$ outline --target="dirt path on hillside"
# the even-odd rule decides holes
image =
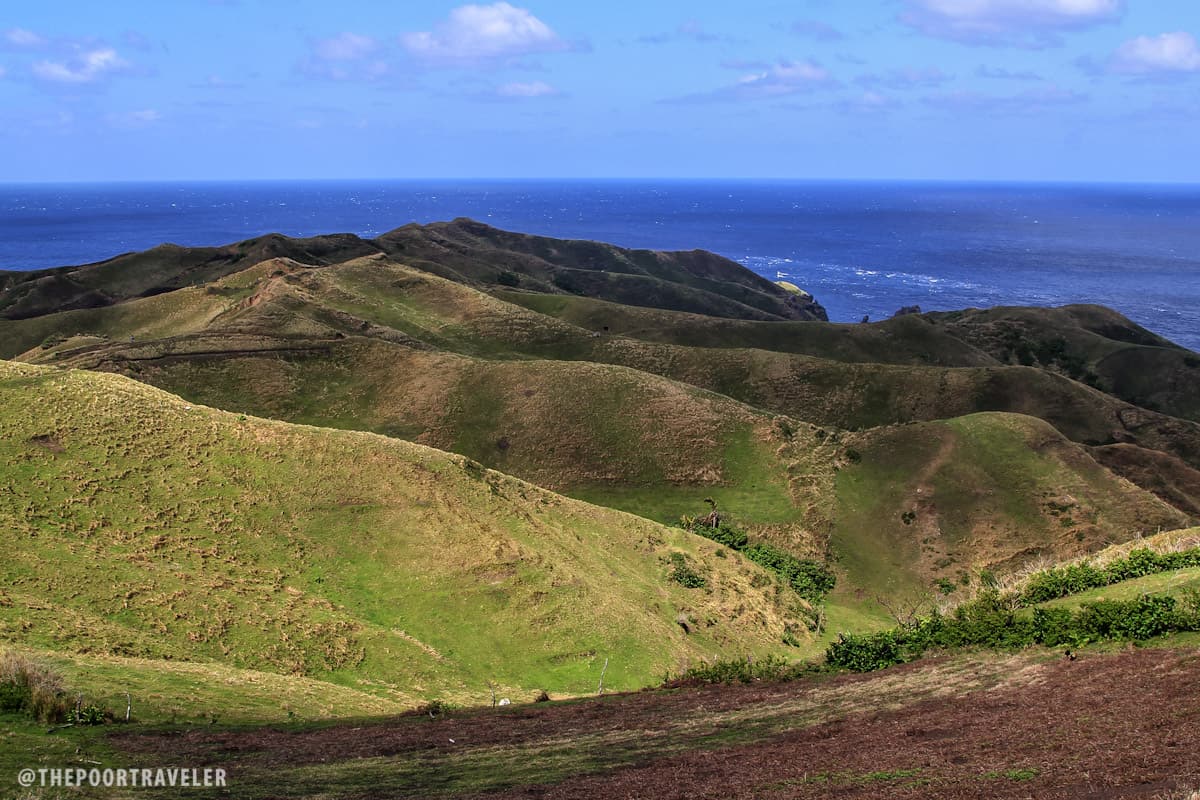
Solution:
[[[912,664],[874,674],[761,686],[704,687],[455,715],[439,720],[403,719],[308,729],[207,730],[114,736],[109,741],[139,763],[159,761],[227,766],[247,796],[302,797],[319,785],[321,797],[632,798],[1079,798],[1170,797],[1174,791],[1200,787],[1200,651],[1132,649],[1115,655],[1090,654],[1075,661],[1018,656],[985,655]],[[361,782],[338,782],[344,773],[320,771],[338,765],[364,764],[377,776],[369,792]],[[290,770],[310,771],[308,789],[288,784]],[[276,782],[257,788],[258,777]]]

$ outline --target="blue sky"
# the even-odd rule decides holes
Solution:
[[[1193,0],[799,0],[792,2],[573,2],[534,0],[492,3],[277,0],[112,0],[106,3],[6,0],[0,8],[0,181],[468,177],[866,178],[1200,182],[1200,2]]]

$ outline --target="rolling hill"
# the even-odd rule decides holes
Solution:
[[[0,499],[0,518],[9,538],[0,575],[0,639],[27,647],[77,654],[203,663],[318,679],[410,706],[434,697],[481,702],[492,683],[503,692],[593,692],[606,659],[608,687],[638,688],[679,663],[719,654],[781,652],[784,629],[808,636],[793,624],[802,601],[761,569],[705,539],[628,515],[561,497],[458,456],[372,434],[311,428],[227,413],[199,406],[121,376],[0,363],[0,467],[7,490]],[[704,577],[704,588],[686,588],[670,576],[683,566]]]
[[[131,276],[115,284],[116,266],[95,265],[51,273],[98,288],[111,300],[103,305],[0,320],[0,355],[28,362],[122,373],[207,406],[305,424],[372,432],[452,451],[556,491],[666,523],[701,511],[707,495],[749,533],[808,557],[841,557],[848,587],[877,581],[884,564],[894,587],[967,578],[981,566],[1012,570],[1033,559],[1070,557],[1141,532],[1187,524],[1200,506],[1200,425],[1187,416],[1194,380],[1193,355],[1103,308],[1005,309],[905,316],[865,326],[789,320],[770,284],[734,263],[703,253],[660,254],[507,233],[465,220],[399,229],[369,242],[341,236],[296,241],[274,236],[201,252],[171,248],[123,257]],[[643,291],[636,302],[599,284],[627,280],[669,283],[671,297]],[[11,308],[44,273],[0,290],[0,307]],[[133,291],[157,274],[183,286],[172,291]],[[676,302],[696,291],[725,299],[723,308]],[[1173,388],[1137,405],[1156,374]],[[593,275],[568,291],[559,280],[563,271]],[[1138,364],[1152,365],[1140,380],[1129,376]]]
[[[180,757],[234,768],[245,796],[406,796],[647,791],[686,794],[699,785],[755,796],[940,792],[939,797],[1076,790],[1096,775],[1162,782],[1182,763],[1194,657],[1162,651],[1084,652],[1076,664],[1047,649],[1011,654],[947,653],[871,676],[824,676],[737,688],[670,683],[672,690],[535,706],[524,703],[646,688],[694,667],[792,676],[822,671],[812,660],[843,634],[886,630],[905,603],[947,607],[1048,564],[1194,540],[1200,497],[1200,357],[1098,306],[915,313],[872,324],[829,324],[817,301],[707,252],[660,253],[516,234],[461,220],[402,227],[377,238],[265,236],[220,248],[160,247],[91,265],[0,275],[0,518],[7,540],[0,572],[0,660],[31,658],[59,672],[68,689],[111,711],[132,697],[135,725],[46,736],[44,724],[0,709],[0,774],[37,762],[88,766],[175,763]],[[1079,718],[1065,736],[1095,745],[1096,760],[1036,761],[1063,741],[1046,714],[1060,702]],[[1102,594],[1188,593],[1200,580],[1193,569],[1106,586]],[[837,577],[828,596],[801,598],[787,565]],[[1135,680],[1165,712],[1151,737],[1137,731]],[[725,527],[680,526],[708,509],[714,501]],[[990,725],[970,740],[948,734],[984,714]],[[1094,709],[1095,686],[1112,684],[1117,702]]]
[[[197,402],[262,417],[384,434],[452,451],[555,491],[667,523],[701,511],[707,494],[753,535],[807,557],[845,557],[847,584],[891,588],[965,579],[982,565],[1014,570],[1029,560],[1067,558],[1142,531],[1187,524],[1196,500],[1188,480],[1166,483],[1139,465],[1144,458],[1170,459],[1185,470],[1200,457],[1200,425],[1134,406],[1048,368],[1010,364],[949,334],[947,327],[913,315],[869,326],[728,319],[563,295],[488,290],[475,281],[449,279],[379,253],[337,264],[309,265],[275,257],[208,283],[101,307],[0,322],[10,353],[26,361],[123,373]],[[1143,489],[1136,488],[1096,462],[1115,440],[1138,456],[1106,461]],[[1083,505],[1073,517],[1050,512],[1048,500],[1065,497]],[[997,469],[988,447],[1039,473]],[[982,443],[964,447],[957,432],[977,432]],[[920,524],[901,522],[920,510]]]

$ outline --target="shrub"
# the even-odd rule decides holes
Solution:
[[[725,524],[720,524],[718,528],[712,528],[701,525],[694,528],[692,531],[737,551],[744,550],[748,544],[748,536],[744,531]]]
[[[1089,639],[1148,639],[1179,628],[1179,619],[1175,611],[1176,602],[1173,597],[1143,595],[1131,601],[1111,601],[1103,600],[1083,604],[1076,620],[1076,628],[1080,636]]]
[[[1052,609],[1036,608],[1033,613],[1032,634],[1035,641],[1050,647],[1062,645],[1076,645],[1080,643],[1075,631],[1073,615],[1069,609]]]
[[[839,634],[838,640],[830,644],[826,653],[826,661],[832,666],[856,672],[870,672],[904,662],[898,630],[863,635]]]
[[[665,686],[683,686],[720,683],[731,684],[736,682],[747,683],[770,680],[784,680],[793,678],[812,668],[808,665],[798,664],[790,664],[781,657],[773,655],[756,661],[751,658],[739,658],[700,663],[690,666],[677,676],[668,674],[664,680]]]
[[[1026,604],[1034,604],[1078,593],[1091,588],[1106,585],[1111,582],[1106,577],[1106,571],[1085,563],[1042,571],[1031,576],[1022,593],[1021,599]]]
[[[820,603],[836,584],[836,576],[820,563],[807,559],[800,559],[768,543],[749,544],[748,535],[740,529],[722,522],[716,529],[698,523],[694,518],[683,517],[683,524],[692,532],[710,539],[742,553],[751,561],[775,573],[803,598],[813,604]]]
[[[1115,560],[1103,568],[1084,563],[1055,568],[1036,573],[1029,578],[1021,594],[1021,602],[1025,605],[1031,605],[1136,578],[1167,571],[1189,567],[1200,566],[1200,547],[1171,553],[1157,553],[1147,548],[1140,548],[1130,552],[1125,558]]]
[[[506,270],[498,273],[497,277],[497,281],[500,285],[512,287],[518,286],[520,282],[519,277],[516,273]]]
[[[424,704],[403,713],[402,716],[428,716],[432,719],[436,719],[455,709],[455,706],[438,698],[434,698]]]
[[[683,553],[675,552],[670,555],[673,569],[670,578],[686,588],[703,588],[706,584],[706,579],[692,569]]]
[[[66,714],[66,721],[71,724],[83,726],[101,725],[107,721],[109,715],[101,708],[93,704],[90,704],[85,706],[81,706],[77,709],[73,708]]]
[[[1170,596],[1142,596],[1130,601],[1099,601],[1083,604],[1079,610],[1035,608],[1031,617],[1018,615],[1011,607],[1010,597],[992,590],[971,603],[960,607],[950,616],[934,614],[911,625],[898,627],[885,632],[861,635],[842,634],[826,651],[826,661],[831,666],[858,672],[871,671],[918,658],[928,649],[935,647],[983,646],[995,649],[1012,649],[1038,643],[1051,647],[1065,645],[1076,646],[1098,640],[1143,640],[1174,631],[1200,630],[1200,592],[1185,594],[1182,605]]]
[[[7,652],[0,656],[0,710],[26,713],[43,722],[59,722],[65,718],[68,706],[61,675],[50,667],[21,654]]]
[[[834,575],[822,565],[812,560],[800,559],[767,543],[759,543],[744,549],[744,555],[753,562],[776,573],[802,597],[812,603],[820,603],[836,583]]]

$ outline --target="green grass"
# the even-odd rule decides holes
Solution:
[[[1177,596],[1188,590],[1200,590],[1200,567],[1164,572],[1132,579],[1039,604],[1039,607],[1076,609],[1085,603],[1100,600],[1131,600],[1143,594],[1157,595],[1161,594]]]
[[[440,452],[367,434],[305,428],[212,411],[116,376],[0,365],[0,468],[9,491],[0,501],[0,519],[12,532],[0,580],[0,639],[43,650],[206,663],[318,679],[407,705],[435,696],[458,702],[483,702],[489,680],[518,696],[541,689],[567,694],[593,691],[605,657],[610,660],[605,685],[629,689],[652,683],[679,660],[715,654],[783,651],[780,639],[791,600],[762,585],[762,570],[737,557],[717,558],[715,543],[624,514],[578,503]],[[687,589],[669,580],[673,552],[685,552],[706,578],[706,589]],[[674,621],[680,612],[708,621],[688,636]]]
[[[1086,552],[1126,538],[1148,519],[1160,519],[1165,528],[1177,527],[1186,521],[1164,503],[1116,479],[1046,424],[1028,416],[985,412],[940,422],[877,429],[847,439],[846,451],[858,453],[836,475],[838,510],[832,543],[850,583],[883,591],[892,586],[895,597],[929,590],[939,578],[957,585],[983,567],[1005,561],[1006,555],[1024,553],[1023,558],[1003,565],[1002,570],[1017,570],[1027,562],[1054,553]]]
[[[701,516],[707,512],[704,497],[713,497],[720,509],[741,525],[766,525],[794,523],[799,518],[799,512],[791,501],[784,478],[786,465],[773,453],[769,443],[757,440],[755,431],[750,425],[741,425],[729,432],[723,452],[713,461],[728,479],[715,486],[673,484],[660,480],[651,480],[640,486],[597,484],[568,488],[566,493],[579,499],[620,509],[669,525],[678,525],[682,516]],[[635,439],[625,445],[637,447]]]
[[[1022,782],[1032,780],[1042,773],[1036,768],[1014,768],[1000,771],[994,771],[986,773],[981,777],[988,780],[1003,779],[1016,782]]]
[[[402,699],[382,697],[359,686],[349,687],[301,676],[232,668],[215,662],[194,662],[43,651],[31,651],[32,656],[60,671],[70,691],[123,719],[128,703],[132,719],[141,724],[256,724],[371,716],[400,713],[412,705]]]
[[[667,523],[700,511],[706,495],[752,533],[805,557],[823,557],[831,544],[848,584],[897,597],[922,591],[938,580],[955,584],[985,565],[1017,570],[1027,559],[1075,556],[1138,530],[1178,527],[1186,519],[1149,494],[1122,483],[1051,431],[1022,418],[987,413],[959,416],[982,406],[1043,413],[1071,436],[1091,440],[1111,435],[1111,407],[1101,394],[1079,392],[1066,380],[1032,368],[983,366],[990,358],[922,319],[908,317],[868,326],[730,320],[562,295],[497,292],[495,296],[385,259],[369,258],[275,278],[258,268],[226,277],[218,286],[235,300],[255,289],[257,303],[219,317],[209,335],[172,343],[202,351],[230,347],[316,343],[318,350],[285,355],[242,351],[206,358],[139,359],[156,355],[154,342],[104,349],[114,360],[103,363],[202,404],[304,424],[375,432],[449,450],[553,490]],[[933,416],[953,419],[855,434],[843,446],[821,443],[803,419],[856,426]],[[775,417],[759,409],[788,410],[787,426],[800,431],[790,443],[775,430]],[[145,299],[185,307],[196,288]],[[1065,514],[1049,515],[1047,503],[1069,495],[1079,502]],[[63,363],[97,365],[101,356],[64,353]],[[836,463],[838,450],[857,449],[862,463]],[[115,318],[143,300],[95,312]],[[953,370],[924,366],[927,362],[973,365]]]

